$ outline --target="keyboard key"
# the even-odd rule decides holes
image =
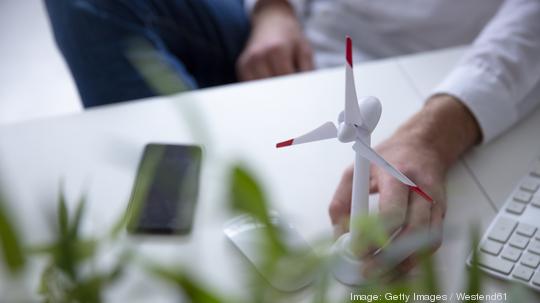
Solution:
[[[531,278],[534,272],[533,270],[524,266],[517,266],[513,273],[513,277],[520,279],[524,281],[529,281]]]
[[[533,240],[531,244],[529,245],[528,249],[529,251],[534,253],[540,255],[540,241],[536,240]]]
[[[504,243],[507,241],[517,225],[516,221],[512,219],[504,217],[500,217],[493,226],[488,237],[489,239]]]
[[[540,207],[540,195],[536,195],[532,198],[531,205],[532,205],[536,207]]]
[[[518,235],[516,235],[516,234],[512,236],[509,242],[510,245],[517,248],[521,249],[525,249],[527,246],[529,242],[529,239],[526,237]]]
[[[525,253],[521,259],[521,264],[525,265],[532,268],[536,269],[540,263],[540,256],[530,253]]]
[[[539,189],[540,185],[540,179],[534,178],[530,178],[525,179],[520,186],[521,189],[525,191],[533,193],[537,191]]]
[[[532,198],[532,194],[529,192],[524,191],[522,190],[518,190],[514,195],[513,200],[519,202],[525,203],[529,203]]]
[[[499,254],[503,247],[503,245],[494,241],[488,240],[487,240],[482,244],[481,249],[481,250],[485,252],[496,256],[497,255]]]
[[[511,247],[506,247],[503,251],[501,255],[504,258],[511,261],[515,262],[520,258],[522,253],[521,250]]]
[[[513,201],[507,204],[506,210],[511,213],[519,215],[522,214],[526,206],[525,204]]]
[[[537,272],[534,277],[532,281],[532,283],[538,286],[540,286],[540,272]]]
[[[528,237],[532,237],[535,233],[537,229],[537,228],[528,224],[523,223],[519,223],[518,227],[516,231],[518,234],[523,235]]]
[[[480,265],[484,267],[503,274],[508,275],[512,270],[514,266],[514,263],[509,261],[492,256],[492,255],[480,253],[479,258],[480,256],[479,265]]]

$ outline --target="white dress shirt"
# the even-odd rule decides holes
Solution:
[[[289,0],[303,25],[305,33],[312,45],[315,55],[315,65],[319,68],[343,64],[343,36],[350,35],[355,42],[355,57],[359,60],[369,60],[467,44],[473,45],[459,63],[433,92],[450,94],[462,100],[475,116],[481,128],[484,142],[488,142],[512,126],[540,103],[540,0],[310,0]],[[246,0],[246,8],[250,11],[257,0]]]

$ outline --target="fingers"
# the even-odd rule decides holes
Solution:
[[[261,53],[257,52],[253,53],[247,53],[242,55],[239,60],[237,70],[240,81],[245,81],[268,78],[269,77],[284,75],[295,72],[293,63],[292,52],[285,49],[276,49],[274,50],[269,50],[265,53]]]
[[[427,257],[426,253],[430,254],[434,252],[441,246],[442,240],[442,234],[444,217],[446,209],[444,201],[434,204],[427,203],[423,198],[415,194],[411,193],[407,211],[406,226],[398,237],[412,237],[411,239],[418,235],[424,233],[421,231],[428,232],[424,235],[429,237],[428,242],[421,245],[411,254],[393,268],[384,273],[379,274],[392,275],[397,274],[401,275],[408,272],[416,266],[422,257]],[[437,194],[438,197],[443,197],[445,194]],[[371,268],[376,265],[371,264]]]
[[[363,265],[362,269],[362,273],[364,277],[371,278],[376,278],[386,282],[391,282],[397,279],[402,277],[412,270],[417,264],[418,260],[415,256],[411,256],[393,268],[388,268],[385,264],[380,262],[376,257],[370,257],[365,259]]]
[[[285,48],[276,48],[269,53],[268,57],[269,63],[273,76],[278,76],[283,75],[290,74],[295,72],[293,58],[292,50]]]
[[[350,212],[351,202],[352,187],[353,169],[351,165],[349,168],[347,168],[342,177],[332,200],[329,207],[329,212],[332,224],[334,228],[334,233],[336,237],[348,231],[348,221]]]
[[[378,184],[376,174],[376,170],[374,166],[372,165],[370,169],[370,177],[369,190],[370,194],[376,193],[379,191],[378,188]]]
[[[377,185],[380,196],[379,197],[379,215],[381,216],[382,222],[385,222],[387,230],[391,234],[405,223],[407,212],[409,196],[409,189],[389,175],[385,173],[379,173],[377,180]]]
[[[240,81],[246,81],[290,74],[295,72],[312,70],[314,68],[312,51],[308,42],[303,40],[298,42],[294,41],[277,41],[271,42],[248,42],[248,45],[239,58],[237,64],[237,73]]]
[[[258,58],[253,64],[252,69],[251,67],[250,72],[253,76],[254,77],[250,80],[261,79],[266,78],[271,76],[272,74],[271,69],[267,62],[262,58]]]
[[[408,220],[407,221],[407,230],[413,231],[417,231],[421,229],[429,229],[431,221],[431,209],[433,205],[432,203],[427,203],[421,196],[414,194],[410,194],[410,200],[409,205],[407,213]]]
[[[305,42],[300,42],[298,47],[296,49],[296,54],[295,58],[296,62],[297,70],[301,72],[313,70],[314,69],[313,56],[312,50],[310,45],[307,42],[303,41]]]
[[[433,205],[432,209],[430,227],[433,236],[437,238],[437,241],[433,247],[431,252],[434,252],[441,246],[443,237],[443,229],[444,225],[443,225],[446,212],[446,203],[437,203],[437,202]],[[444,193],[440,195],[444,197]]]

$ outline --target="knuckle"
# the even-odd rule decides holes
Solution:
[[[264,50],[260,49],[254,49],[256,50],[252,50],[248,58],[247,63],[250,64],[255,64],[262,61],[264,58],[265,57]]]
[[[397,168],[403,172],[406,175],[410,177],[415,177],[417,168],[414,165],[407,162],[403,163],[399,163],[397,166]]]
[[[270,55],[277,56],[281,56],[285,55],[286,51],[285,46],[281,44],[275,43],[274,44],[270,44],[267,49],[267,50]]]
[[[422,184],[428,188],[432,188],[440,184],[439,180],[434,176],[430,174],[424,174],[421,181],[422,181]]]

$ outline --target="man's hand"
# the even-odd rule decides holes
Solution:
[[[302,30],[293,10],[287,2],[283,0],[260,0],[254,10],[252,17],[252,32],[245,48],[237,61],[237,68],[238,78],[243,81],[265,78],[269,77],[289,74],[301,71],[313,70],[313,57],[311,47],[302,32]]]
[[[400,235],[405,235],[416,230],[427,229],[441,236],[446,208],[446,202],[444,186],[447,171],[467,149],[480,140],[480,130],[475,119],[469,111],[459,100],[447,95],[437,95],[427,102],[423,109],[412,117],[389,138],[376,148],[382,156],[416,183],[434,198],[435,203],[431,204],[415,193],[409,191],[408,187],[402,184],[384,171],[372,166],[370,182],[370,191],[380,193],[379,202],[380,214],[383,222],[390,222],[388,227],[390,233],[401,227]],[[329,210],[332,223],[338,235],[347,231],[350,210],[353,169],[349,167],[345,172],[335,194]],[[400,265],[399,271],[408,271],[416,263],[414,254]],[[435,250],[441,243],[437,243]]]

